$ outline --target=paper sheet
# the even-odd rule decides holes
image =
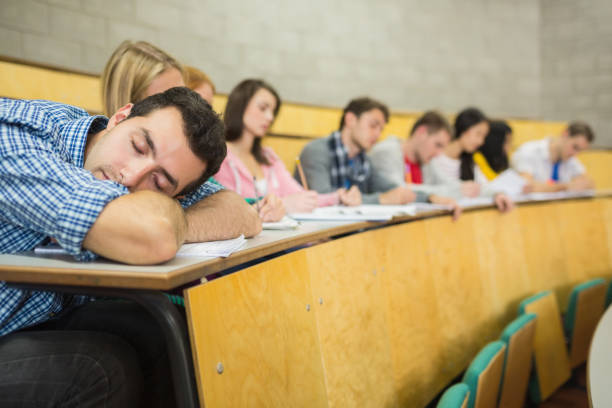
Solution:
[[[226,257],[242,248],[246,243],[245,235],[241,235],[234,239],[185,244],[181,247],[177,253],[177,256],[191,256],[214,257]]]
[[[276,222],[262,222],[262,226],[264,230],[286,230],[297,229],[299,226],[299,222],[294,219],[287,216],[284,216],[280,221]]]

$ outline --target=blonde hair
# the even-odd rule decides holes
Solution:
[[[217,92],[214,84],[208,75],[198,69],[194,67],[188,66],[184,66],[184,79],[186,86],[192,90],[194,90],[203,84],[207,84],[211,86],[213,94]]]
[[[105,115],[109,116],[113,114],[120,108],[130,102],[138,102],[143,99],[146,91],[153,80],[160,74],[170,68],[174,68],[183,73],[183,69],[179,62],[165,52],[149,43],[142,41],[137,42],[123,41],[114,52],[107,63],[102,76],[102,96]]]

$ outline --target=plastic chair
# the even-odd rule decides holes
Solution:
[[[439,401],[436,407],[439,408],[466,408],[467,406],[469,394],[469,388],[466,384],[462,383],[457,383],[446,390]]]
[[[554,294],[550,291],[545,291],[524,300],[519,307],[519,314],[524,315],[528,313],[537,314],[537,322],[534,339],[534,369],[535,373],[530,380],[528,388],[530,397],[534,402],[539,403],[548,398],[558,388],[570,378],[571,373],[569,360],[558,305]]]
[[[565,332],[569,342],[568,346],[569,348],[570,366],[573,368],[586,361],[592,337],[598,322],[603,314],[606,294],[606,285],[604,279],[595,279],[575,286],[570,295],[568,307],[565,317]]]
[[[519,317],[509,324],[502,332],[501,339],[506,345],[506,349],[500,394],[499,405],[500,408],[520,408],[524,406],[532,363],[533,341],[538,317],[534,314],[526,314]]]
[[[463,377],[463,382],[468,385],[470,391],[467,408],[487,408],[494,407],[497,403],[498,395],[502,374],[506,345],[501,341],[495,341],[486,345],[478,354],[471,363]]]

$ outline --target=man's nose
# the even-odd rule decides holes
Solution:
[[[138,161],[127,166],[123,168],[120,173],[121,179],[120,183],[126,187],[130,188],[134,188],[141,184],[152,169],[152,164],[147,161]]]

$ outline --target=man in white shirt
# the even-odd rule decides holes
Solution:
[[[594,134],[589,125],[583,122],[576,121],[570,123],[561,136],[528,142],[520,146],[512,156],[512,167],[529,181],[534,192],[552,192],[569,190],[574,191],[588,190],[594,188],[594,183],[587,175],[584,167],[575,156],[579,152],[586,150],[594,139]]]

